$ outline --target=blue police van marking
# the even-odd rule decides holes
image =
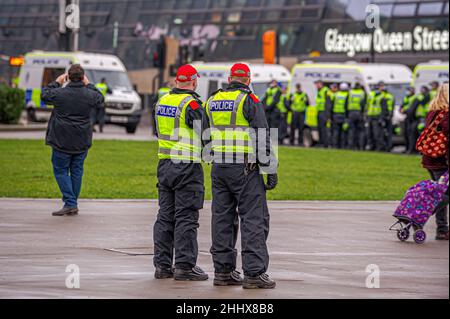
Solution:
[[[230,100],[220,100],[216,101],[212,101],[210,104],[210,111],[213,112],[231,112],[234,110],[235,102],[236,101]]]
[[[158,108],[157,112],[157,116],[169,117],[174,118],[176,117],[177,109],[177,107],[161,105],[159,105]]]

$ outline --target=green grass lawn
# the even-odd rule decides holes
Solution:
[[[426,171],[421,168],[419,157],[363,152],[288,148],[280,147],[280,184],[277,190],[269,193],[269,198],[275,200],[397,200],[401,198],[408,187],[417,182],[428,177]],[[156,182],[157,144],[152,142],[95,141],[86,161],[84,182],[82,194],[82,198],[105,198],[142,199],[157,198]],[[50,159],[51,149],[43,141],[21,140],[0,140],[0,197],[49,198],[59,198],[60,194],[53,176]],[[210,168],[205,164],[206,178],[207,198],[211,198],[211,188],[209,174]]]

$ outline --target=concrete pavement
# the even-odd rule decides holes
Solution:
[[[152,252],[152,227],[157,211],[157,201],[81,201],[79,216],[58,218],[50,216],[51,211],[58,209],[60,204],[59,200],[0,199],[0,298],[233,298],[237,299],[258,298],[449,298],[449,243],[434,241],[434,219],[425,226],[430,239],[423,245],[417,245],[411,241],[404,243],[398,241],[394,232],[389,232],[388,228],[393,222],[392,212],[397,204],[392,202],[270,202],[272,221],[269,243],[271,255],[270,275],[279,282],[277,289],[268,291],[245,291],[240,288],[214,288],[211,281],[198,283],[179,283],[171,280],[157,281],[153,279]],[[200,255],[199,263],[212,277],[213,271],[210,253],[210,202],[201,213],[199,236]],[[380,270],[380,289],[366,289],[366,266],[376,264]],[[80,270],[80,289],[67,289],[65,283],[67,275],[66,266],[76,264]]]

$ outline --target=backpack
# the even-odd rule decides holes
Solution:
[[[427,126],[419,137],[416,143],[416,147],[417,151],[424,155],[429,157],[436,158],[442,157],[446,155],[448,150],[448,138],[442,131],[441,123],[447,115],[448,117],[448,111],[442,111],[437,114],[432,122]]]

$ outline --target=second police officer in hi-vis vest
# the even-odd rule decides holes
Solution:
[[[353,149],[364,150],[363,136],[364,138],[364,124],[363,115],[365,110],[366,100],[366,93],[364,89],[360,83],[355,83],[354,88],[350,92],[349,96],[348,109],[348,121],[349,125],[348,138],[348,148]]]
[[[296,139],[296,132],[298,129],[298,141],[300,146],[304,146],[304,140],[303,136],[305,127],[306,113],[307,108],[309,105],[309,100],[308,96],[302,89],[301,84],[296,84],[296,92],[292,96],[290,107],[292,112],[292,119],[291,126],[290,139],[291,145],[295,145]]]
[[[277,161],[272,152],[269,130],[262,104],[249,88],[251,77],[250,68],[244,64],[235,64],[231,70],[228,87],[213,94],[208,101],[206,107],[211,127],[211,145],[213,153],[212,182],[213,199],[212,208],[212,253],[215,271],[214,286],[242,285],[246,289],[268,289],[275,288],[276,284],[266,273],[269,265],[269,256],[266,242],[269,234],[269,213],[265,192],[276,187],[278,179],[276,173]],[[236,270],[237,254],[236,245],[240,219],[244,280]],[[266,186],[260,171],[264,166],[269,166],[274,170],[269,173]],[[264,139],[260,137],[258,130],[263,130]]]
[[[208,279],[208,275],[196,265],[198,254],[197,231],[199,224],[199,210],[203,208],[204,196],[204,176],[201,163],[202,153],[202,133],[209,127],[207,119],[196,91],[198,74],[195,68],[187,64],[179,68],[176,78],[176,88],[161,98],[156,105],[155,114],[159,146],[158,154],[159,158],[158,173],[159,211],[154,228],[154,251],[155,278],[159,279],[174,278],[181,281],[203,281]]]

